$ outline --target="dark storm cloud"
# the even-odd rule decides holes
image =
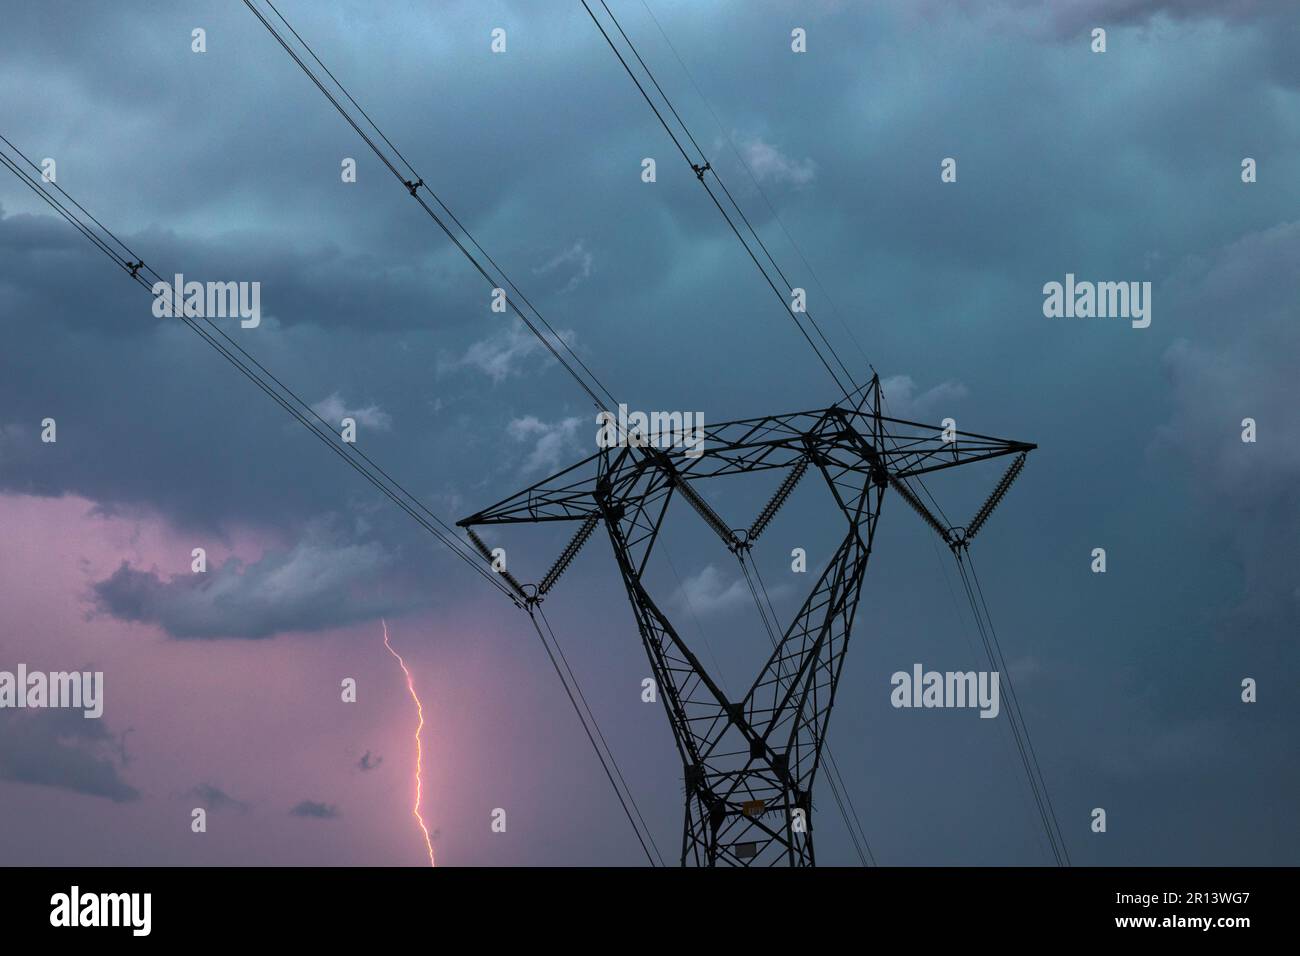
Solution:
[[[1164,360],[1175,398],[1171,420],[1162,428],[1152,449],[1158,453],[1174,453],[1192,466],[1209,527],[1227,543],[1244,574],[1242,599],[1234,614],[1239,640],[1254,643],[1289,642],[1300,623],[1300,592],[1294,571],[1300,564],[1300,416],[1295,405],[1295,374],[1300,365],[1300,332],[1296,324],[1296,304],[1300,299],[1300,222],[1288,222],[1244,237],[1212,253],[1207,261],[1189,263],[1178,281],[1186,334],[1167,349]],[[1257,432],[1254,443],[1242,441],[1244,419],[1253,419]]]
[[[397,425],[379,459],[425,500],[455,494],[455,486],[502,465],[480,456],[446,456],[449,446],[490,446],[519,411],[569,403],[553,371],[537,386],[512,373],[509,390],[484,391],[502,367],[492,342],[519,334],[513,320],[488,313],[488,288],[330,110],[245,11],[218,4],[182,12],[167,4],[141,4],[128,15],[102,23],[93,11],[61,15],[63,36],[57,45],[15,42],[25,26],[41,35],[42,18],[26,16],[0,39],[8,70],[19,71],[31,95],[85,100],[87,117],[114,117],[95,129],[63,127],[62,114],[30,110],[5,131],[37,158],[57,156],[62,183],[163,273],[184,272],[189,278],[258,280],[263,284],[263,328],[231,331],[237,340],[310,403],[338,394],[346,403],[379,404]],[[34,441],[34,422],[50,414],[60,422],[62,447],[21,447],[0,464],[0,487],[49,495],[80,493],[110,512],[150,511],[209,533],[239,521],[288,529],[354,498],[369,504],[369,492],[308,438],[284,436],[294,425],[188,332],[151,317],[148,298],[58,221],[13,209],[31,199],[7,192],[0,228],[0,298],[9,348],[0,362],[0,427]],[[565,137],[550,137],[524,161],[515,146],[518,117],[478,128],[487,150],[447,149],[463,140],[463,110],[484,112],[492,95],[469,82],[434,105],[445,116],[399,117],[404,149],[413,159],[437,160],[440,181],[453,185],[452,208],[537,296],[566,295],[592,280],[600,255],[584,246],[590,223],[552,220],[548,229],[518,229],[527,196],[557,190],[548,171],[579,163],[608,177],[598,149],[558,158]],[[460,58],[472,59],[471,44],[453,41],[482,32],[472,4],[418,29],[362,5],[301,24],[360,93],[389,90],[402,73],[423,85],[429,47],[457,45]],[[359,20],[384,31],[411,54],[397,72],[357,53],[348,38]],[[368,518],[388,535],[414,540],[401,517],[383,511]],[[337,165],[344,154],[361,160],[356,186],[341,183]],[[180,138],[164,133],[167,122],[184,113],[202,117]],[[191,54],[188,31],[199,24],[209,31],[209,54]],[[446,358],[472,374],[440,380],[430,371]],[[153,124],[158,136],[123,136],[123,123]],[[119,387],[123,374],[143,384],[137,391]],[[563,81],[577,90],[583,79],[571,74]],[[539,377],[535,359],[523,371]],[[364,428],[360,445],[374,449]]]
[[[430,325],[429,301],[439,302],[439,326],[462,325],[484,310],[488,292],[458,278],[449,254],[442,263],[390,261],[365,252],[349,252],[328,239],[304,249],[287,249],[281,238],[263,231],[198,238],[156,229],[122,236],[127,246],[171,283],[178,271],[189,281],[258,281],[261,286],[260,314],[283,329],[305,323],[323,329],[358,324],[372,331],[427,329]],[[0,206],[0,288],[5,290],[5,305],[23,315],[40,318],[43,328],[55,323],[87,335],[109,339],[146,337],[164,323],[152,314],[153,298],[112,267],[112,263],[62,219],[27,213],[9,213]],[[32,283],[32,274],[66,275],[68,281]],[[257,348],[256,332],[240,331],[241,345]],[[222,321],[227,332],[235,332],[236,322]]]
[[[104,261],[64,241],[73,231],[46,233],[44,221],[22,214],[0,218],[0,235],[17,249],[0,264],[1,317],[10,345],[0,357],[0,448],[0,489],[47,495],[80,494],[107,512],[149,512],[207,535],[239,522],[299,531],[306,520],[346,506],[392,532],[408,534],[394,512],[374,508],[375,494],[185,328],[151,316],[149,299]],[[260,330],[242,330],[228,322],[230,334],[339,429],[343,414],[359,412],[359,446],[376,454],[416,494],[427,499],[446,490],[447,468],[434,468],[444,446],[463,441],[460,422],[437,413],[441,406],[466,403],[436,394],[430,367],[449,341],[418,329],[403,333],[326,331],[314,322],[287,329],[267,318]],[[464,347],[470,359],[503,367],[487,345],[491,332],[471,330]],[[50,416],[58,422],[59,443],[42,444],[40,422]],[[484,369],[471,363],[458,387],[471,390],[483,381]],[[345,296],[332,297],[338,322],[356,319]],[[140,388],[123,389],[123,376],[140,383]],[[46,274],[50,281],[30,282],[33,274]],[[312,318],[334,322],[320,310]],[[538,374],[536,359],[525,371]],[[436,478],[411,480],[422,472]]]
[[[1092,28],[1099,27],[1109,30],[1118,27],[1147,25],[1154,20],[1165,18],[1176,22],[1217,21],[1238,25],[1261,21],[1277,22],[1292,9],[1289,0],[1235,0],[1231,3],[1220,0],[1061,0],[1046,4],[1030,0],[996,0],[989,2],[962,0],[946,3],[941,0],[926,0],[924,8],[933,13],[939,13],[957,8],[970,13],[987,14],[991,11],[1014,13],[1022,22],[1039,26],[1058,39],[1069,39],[1087,35]]]
[[[159,625],[173,638],[266,638],[283,631],[312,631],[342,626],[402,607],[403,600],[380,596],[395,559],[376,542],[360,543],[341,541],[319,530],[286,551],[271,550],[250,565],[233,558],[203,573],[186,573],[163,579],[157,572],[137,570],[123,562],[111,576],[92,585],[97,609],[121,620]],[[406,611],[420,603],[407,598]]]
[[[5,708],[0,713],[0,780],[55,787],[120,803],[137,800],[141,794],[121,777],[122,755],[116,739],[105,727],[101,719],[85,719],[80,711],[55,709],[27,713]]]
[[[377,755],[372,757],[371,751],[367,750],[362,756],[357,764],[358,769],[365,771],[369,771],[377,768],[383,763],[383,757]]]
[[[293,816],[318,819],[335,819],[340,815],[337,806],[305,799],[293,807],[289,812]]]
[[[1228,4],[1217,0],[1069,0],[1051,6],[1051,16],[1058,29],[1064,33],[1090,26],[1141,24],[1161,16],[1179,20],[1215,19],[1238,23],[1272,19],[1294,8],[1285,0],[1237,0]]]

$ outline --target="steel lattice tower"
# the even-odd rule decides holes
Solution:
[[[894,488],[953,549],[965,546],[999,502],[1035,445],[962,432],[946,441],[941,428],[883,416],[878,377],[840,403],[824,409],[728,422],[705,428],[705,449],[694,458],[682,447],[610,447],[460,522],[483,553],[488,550],[472,529],[477,526],[560,521],[581,523],[572,541],[536,587],[524,587],[506,572],[511,587],[530,604],[541,600],[600,522],[605,525],[684,767],[686,802],[681,861],[683,865],[814,865],[812,791],[886,489]],[[800,478],[810,471],[820,473],[845,521],[845,537],[741,700],[729,700],[649,592],[642,580],[672,499],[682,497],[733,553],[747,553]],[[908,486],[909,478],[1005,455],[1018,456],[967,528],[946,528]],[[695,489],[710,478],[761,471],[785,473],[771,500],[748,529],[733,531]]]

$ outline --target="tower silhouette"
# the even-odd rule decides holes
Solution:
[[[880,383],[875,375],[870,382],[829,408],[727,422],[704,428],[703,450],[682,440],[660,448],[636,434],[460,522],[485,558],[491,555],[474,527],[560,521],[580,523],[572,540],[537,586],[523,586],[508,572],[502,572],[521,599],[532,605],[542,600],[598,525],[605,526],[684,768],[685,808],[681,861],[684,865],[814,865],[812,793],[885,493],[892,487],[953,550],[964,548],[1005,494],[1034,445],[911,422],[882,415]],[[728,549],[744,558],[797,485],[810,471],[822,476],[845,523],[844,537],[742,698],[730,700],[646,587],[644,577],[671,502],[682,498]],[[947,528],[908,485],[912,478],[1009,454],[1017,457],[965,528]],[[770,500],[746,529],[733,530],[697,490],[702,481],[764,471],[784,473]]]

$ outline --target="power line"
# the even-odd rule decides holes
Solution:
[[[466,243],[480,253],[541,324],[586,374],[590,381],[590,385],[561,354],[552,343],[507,295],[506,300],[509,307],[587,394],[598,409],[604,410],[605,406],[592,386],[601,391],[612,403],[617,404],[613,396],[563,338],[555,330],[474,237],[455,214],[417,172],[388,137],[324,63],[307,42],[280,12],[270,0],[263,0],[315,62],[383,142],[391,149],[395,157],[409,171],[412,180],[405,179],[394,163],[362,128],[357,121],[294,50],[284,37],[249,0],[244,0],[245,4],[282,47],[383,163],[405,187],[426,213],[469,261],[474,268],[496,289],[502,286],[469,250]],[[565,660],[565,667],[569,673],[568,681],[557,664],[556,671],[567,694],[573,702],[580,721],[643,848],[647,846],[626,804],[630,801],[643,828],[645,823],[635,799],[627,785],[594,715],[587,706],[587,713],[596,729],[593,735],[569,685],[570,679],[586,708],[586,698],[576,677]],[[421,187],[430,194],[438,205],[465,237],[464,242],[429,205],[419,193]],[[605,758],[596,742],[597,735],[605,746],[618,777],[626,791],[627,801],[606,764]],[[542,636],[533,616],[535,601],[527,602],[524,607],[538,632]],[[521,591],[506,589],[515,603],[520,604]],[[543,636],[543,644],[555,664],[555,660]],[[563,660],[563,652],[556,640],[555,645]],[[653,867],[654,860],[646,849],[647,857]],[[646,831],[653,845],[653,838],[647,827]]]
[[[1028,729],[1018,704],[1004,658],[998,662],[1001,653],[986,602],[983,602],[983,615],[976,604],[975,592],[967,578],[962,558],[964,552],[974,576],[974,566],[969,557],[968,539],[954,540],[950,534],[944,533],[944,539],[953,552],[971,607],[972,613],[992,668],[1006,675],[1012,706],[1008,711],[1008,721],[1030,785],[1041,821],[1058,865],[1069,865],[1068,853],[1065,849],[1063,837],[1046,789],[1046,783],[1028,735]],[[918,475],[914,478],[944,520],[944,526],[951,531],[952,523],[926,485],[922,477]],[[900,447],[896,439],[884,432],[897,451]],[[914,497],[915,493],[904,477],[901,482]],[[882,404],[887,406],[881,389]],[[989,630],[984,629],[986,617]]]
[[[940,550],[937,542],[930,538],[935,559],[940,571],[951,601],[953,613],[953,618],[967,648],[974,657],[978,657],[978,652],[963,622],[963,617],[948,570],[945,556]],[[1034,811],[1026,801],[1024,792],[1017,787],[1017,795],[1021,802],[1027,816],[1032,817]],[[1006,734],[1014,741],[1008,720],[1006,724]],[[1045,832],[1038,835],[1045,838]]]
[[[972,580],[987,622],[993,646],[997,653],[1001,671],[1005,676],[1010,698],[1025,738],[1025,743],[1042,791],[1049,815],[1055,828],[1057,841],[1060,847],[1066,866],[1071,865],[1068,852],[1047,784],[1030,737],[1008,665],[997,635],[969,548],[965,548],[966,560],[970,568]]]
[[[710,161],[630,38],[605,0],[601,0],[602,6],[614,24],[674,117],[682,128],[696,151],[704,161],[702,169],[712,172],[724,194],[740,217],[743,223],[779,276],[789,292],[793,293],[793,287],[717,171]],[[810,322],[854,388],[858,387],[854,376],[844,364],[814,318],[810,311],[804,311]]]
[[[617,404],[617,402],[609,391],[602,385],[594,374],[577,354],[550,325],[540,313],[492,257],[479,243],[450,208],[439,198],[438,194],[426,185],[425,187],[430,194],[455,225],[463,232],[477,251],[486,258],[493,268],[497,270],[511,289],[527,306],[541,322],[556,340],[560,341],[570,355],[576,362],[598,386],[611,401]],[[364,110],[347,89],[318,57],[313,49],[280,12],[271,0],[264,0],[269,8],[274,11],[276,16],[302,45],[312,58],[329,77],[349,101],[360,113],[363,117],[406,168],[416,182],[424,184],[423,177],[418,174],[414,168],[401,152],[389,139],[371,118],[369,114]],[[381,153],[380,158],[397,177],[405,185],[409,187],[410,183],[402,178]],[[375,149],[372,142],[370,148]],[[272,28],[272,34],[276,35]],[[358,128],[354,122],[354,128]],[[523,319],[527,325],[527,319]],[[561,365],[565,363],[561,359]],[[264,18],[262,23],[266,24]],[[363,140],[367,138],[363,135]],[[268,29],[271,29],[268,23]]]
[[[803,312],[825,343],[832,356],[844,372],[853,388],[846,387],[786,301],[786,295],[782,293],[731,217],[705,179],[705,173],[712,173],[765,254],[770,255],[739,207],[730,196],[720,178],[694,140],[686,126],[616,18],[602,0],[602,6],[668,107],[704,162],[695,163],[633,69],[585,0],[580,0],[584,8],[678,150],[691,168],[722,216],[757,268],[836,385],[847,396],[858,386],[808,311]],[[787,292],[793,291],[787,282]]]
[[[315,410],[258,362],[207,317],[200,317],[208,328],[199,324],[181,308],[178,317],[232,365],[374,486],[502,593],[514,600],[507,590],[457,543],[454,530],[353,445],[340,446],[335,434]],[[155,269],[147,265],[122,241],[69,196],[69,200],[99,227],[100,235],[59,200],[26,174],[16,161],[0,152],[0,161],[36,194],[130,276],[136,284],[151,292],[152,285],[142,272],[154,277],[155,282],[165,282]],[[0,134],[0,140],[32,169],[39,168],[7,138]],[[115,244],[137,261],[124,261],[111,247]],[[308,413],[324,427],[319,429],[308,417]],[[68,193],[53,183],[63,196]],[[382,482],[371,467],[385,478]]]
[[[1035,775],[1036,759],[1031,758],[1031,746],[1024,735],[1017,716],[1018,710],[1014,703],[1014,693],[1011,694],[1013,707],[1008,709],[1008,721],[1011,726],[1019,754],[1031,789],[1041,822],[1046,833],[1058,866],[1068,865],[1055,816],[1040,786],[1040,779]],[[977,602],[965,565],[958,553],[957,565],[976,621],[978,631],[985,648],[991,667],[996,671],[1006,672],[1005,663],[1000,664]]]
[[[588,725],[578,702],[568,684],[553,651],[536,619],[534,612],[531,608],[528,612],[529,618],[553,666],[576,713],[605,773],[617,796],[624,813],[635,832],[648,861],[651,866],[655,866],[655,861],[646,843],[620,790],[600,748],[597,744],[596,739]],[[640,818],[639,808],[636,812]],[[546,629],[550,629],[549,622]],[[623,777],[620,771],[619,778]],[[658,853],[657,846],[654,851]],[[629,798],[632,796],[629,791]],[[585,706],[585,696],[583,700]]]
[[[767,194],[763,189],[752,169],[737,147],[733,139],[727,132],[716,112],[705,96],[658,19],[645,0],[641,0],[643,6],[712,117],[757,191],[764,201],[775,220],[816,283],[845,331],[853,342],[865,363],[868,357],[810,263],[785,225]],[[773,256],[747,218],[716,169],[705,155],[703,150],[642,57],[604,0],[599,1],[634,54],[654,86],[696,150],[705,161],[703,167],[710,171],[779,276],[789,289],[793,288]],[[856,381],[844,364],[813,318],[811,312],[807,312],[808,318],[851,382],[857,388]],[[639,82],[633,77],[634,81],[653,110],[689,163],[690,159]],[[940,505],[930,492],[923,479],[918,476],[916,480],[940,514],[947,520]],[[627,70],[629,66],[616,49],[615,52]],[[594,16],[584,0],[583,4],[594,21]],[[601,28],[602,33],[613,48],[607,33]],[[692,169],[701,169],[692,162]],[[766,271],[760,267],[766,279]],[[905,485],[908,479],[903,479]]]
[[[596,733],[623,788],[631,798],[631,789],[628,785],[609,745],[572,669],[554,631],[539,604],[536,609],[543,622],[567,674],[577,692],[587,716],[596,729]],[[666,865],[657,844],[636,803],[632,800],[633,809],[659,860],[660,865]],[[654,866],[654,860],[650,859],[651,865]],[[580,719],[584,716],[579,712]]]
[[[723,137],[759,195],[787,240],[827,301],[839,324],[854,345],[864,363],[868,362],[867,355],[818,275],[782,219],[774,204],[760,183],[750,164],[744,157],[686,64],[676,47],[646,0],[642,0],[642,5],[700,99],[708,110]]]
[[[506,304],[586,393],[598,409],[606,408],[594,389],[600,389],[612,403],[614,398],[572,349],[518,289],[501,267],[493,260],[438,195],[413,168],[340,82],[334,76],[270,0],[263,0],[300,43],[309,55],[332,80],[339,90],[414,177],[407,181],[395,164],[293,48],[287,40],[250,0],[243,0],[245,5],[389,170],[478,272],[494,288],[510,287],[552,336],[544,336],[531,319],[507,295]],[[423,188],[464,235],[464,240],[456,234],[418,192]],[[590,379],[590,384],[560,353],[552,339],[582,367]],[[467,247],[467,243],[479,252],[502,278],[499,282]]]

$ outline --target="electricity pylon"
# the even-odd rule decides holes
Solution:
[[[537,586],[523,586],[507,571],[502,574],[518,596],[531,605],[542,599],[601,522],[605,525],[684,767],[686,803],[681,861],[683,865],[814,865],[812,790],[886,490],[893,487],[954,550],[964,547],[1000,501],[1034,445],[935,427],[883,416],[877,376],[841,403],[819,410],[728,422],[704,428],[704,450],[683,441],[670,448],[639,445],[636,434],[462,521],[477,549],[491,557],[475,526],[561,521],[581,522],[572,540]],[[730,700],[649,593],[642,579],[673,497],[683,498],[731,552],[747,554],[804,474],[814,470],[823,477],[847,525],[844,538],[743,698]],[[947,528],[909,487],[908,481],[930,473],[1005,455],[1018,456],[966,528]],[[711,478],[762,471],[785,472],[772,498],[748,529],[732,530],[695,488]]]

